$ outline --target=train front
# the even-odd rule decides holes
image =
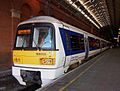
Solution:
[[[32,83],[37,83],[41,85],[43,81],[41,80],[50,79],[54,79],[56,75],[56,73],[55,75],[56,70],[54,70],[56,62],[56,58],[55,41],[55,30],[53,25],[48,23],[31,23],[27,24],[22,24],[18,26],[17,30],[16,39],[13,51],[13,60],[14,64],[12,68],[12,75],[18,80],[20,84],[24,85],[28,85]]]

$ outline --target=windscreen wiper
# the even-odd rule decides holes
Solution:
[[[37,49],[40,50],[41,49],[37,44],[33,38],[33,42],[35,43]]]
[[[22,40],[23,41],[22,48],[23,49],[24,48],[25,38],[24,36]]]

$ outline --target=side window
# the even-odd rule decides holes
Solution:
[[[80,34],[76,34],[78,35],[70,35],[71,46],[72,50],[84,50],[84,36]]]
[[[79,36],[74,35],[70,35],[71,45],[72,50],[75,50],[80,49],[79,44],[80,46],[79,40]]]
[[[90,50],[93,50],[101,48],[100,47],[100,40],[90,37],[88,37],[89,41],[89,46]]]
[[[66,41],[67,49],[71,49],[70,44],[70,37],[68,33],[68,32],[65,33],[66,37]]]
[[[101,41],[101,45],[103,49],[105,46],[106,46],[104,41]]]
[[[84,36],[82,36],[84,35],[80,36],[79,41],[80,46],[80,50],[84,50]]]
[[[97,44],[96,39],[92,37],[88,37],[89,42],[89,46],[90,50],[95,50],[97,48]]]
[[[99,49],[100,47],[100,40],[98,39],[96,39],[96,48]]]
[[[66,55],[69,55],[77,53],[81,53],[85,51],[84,44],[84,35],[83,35],[79,33],[74,32],[63,28],[59,28],[60,30],[60,32],[63,44]]]
[[[92,50],[93,50],[93,38],[92,37],[88,37],[89,43],[89,49]]]

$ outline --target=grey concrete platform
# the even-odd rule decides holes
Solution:
[[[39,90],[42,91],[120,91],[120,48],[113,48],[115,49],[110,49],[102,53],[94,58],[93,58],[89,61],[76,69],[73,71],[67,74],[63,77],[46,87]]]

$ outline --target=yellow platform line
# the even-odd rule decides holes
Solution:
[[[72,80],[67,84],[58,91],[63,91],[74,82],[78,79],[85,73],[93,66],[101,59],[103,59],[101,58],[106,54],[102,55],[103,56],[99,58],[92,64],[89,66],[83,71],[75,78]]]

